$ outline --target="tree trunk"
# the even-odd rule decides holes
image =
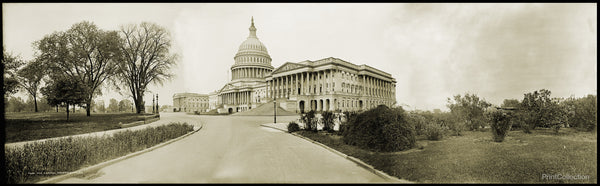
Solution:
[[[92,100],[90,99],[86,101],[86,116],[88,116],[89,118],[91,109],[92,103],[91,105]]]
[[[35,112],[38,112],[37,100],[35,95],[32,97],[34,98],[34,102]]]
[[[136,97],[138,98],[134,98],[134,100],[136,111],[137,114],[141,114],[145,109],[144,105],[143,104],[143,97],[141,96]]]
[[[69,119],[69,104],[66,104],[67,120],[68,122]]]

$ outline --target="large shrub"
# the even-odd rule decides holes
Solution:
[[[443,135],[446,130],[444,127],[437,123],[433,122],[427,122],[423,127],[423,133],[427,138],[429,140],[438,140],[442,139]]]
[[[317,131],[317,120],[315,116],[315,111],[311,110],[311,111],[305,113],[301,116],[301,120],[305,125],[304,129],[310,131]]]
[[[290,133],[295,132],[300,130],[300,129],[299,125],[295,122],[293,122],[293,121],[289,123],[287,127],[288,132]]]
[[[425,134],[427,125],[429,123],[427,118],[420,114],[413,111],[414,112],[406,113],[406,118],[407,122],[413,126],[414,126],[416,135],[421,135]]]
[[[321,113],[323,125],[323,129],[324,131],[333,132],[334,130],[334,116],[333,112],[329,111],[325,111]]]
[[[357,112],[352,112],[347,111],[343,112],[343,117],[341,117],[339,129],[338,133],[342,134],[346,131],[349,125],[349,124],[354,122],[357,115]]]
[[[494,110],[486,111],[485,115],[490,124],[491,128],[491,131],[493,135],[493,140],[496,142],[501,142],[503,141],[511,126],[510,117],[510,112],[503,111],[495,109]]]
[[[401,107],[392,109],[384,105],[380,105],[377,107],[359,114],[356,117],[352,122],[348,124],[347,129],[343,134],[343,140],[346,144],[358,146],[358,147],[369,150],[387,152],[404,150],[412,148],[415,144],[415,136],[414,127],[409,124],[406,120],[406,116],[403,109]]]
[[[452,136],[461,136],[463,131],[467,129],[467,124],[462,120],[458,118],[457,117],[456,115],[452,114],[450,114],[450,115],[444,124],[449,130]]]

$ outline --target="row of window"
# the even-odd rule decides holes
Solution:
[[[190,107],[193,108],[201,107],[202,108],[206,108],[210,105],[207,103],[193,104],[187,103],[189,104],[185,104],[185,107],[190,108]]]

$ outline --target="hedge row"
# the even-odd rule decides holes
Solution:
[[[186,123],[169,123],[171,124],[134,131],[129,130],[117,132],[111,135],[84,137],[70,137],[31,143],[19,147],[5,148],[5,160],[8,179],[7,183],[30,183],[35,182],[44,177],[75,171],[84,167],[93,165],[134,152],[145,149],[166,141],[183,135],[193,130],[193,126]]]

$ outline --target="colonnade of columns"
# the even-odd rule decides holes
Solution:
[[[274,98],[286,98],[290,96],[301,95],[318,95],[322,94],[331,93],[334,91],[334,80],[332,77],[335,72],[334,68],[329,70],[320,71],[314,72],[303,72],[295,74],[284,76],[276,77],[269,81],[267,81],[267,97]]]
[[[240,92],[234,92],[221,94],[220,97],[222,99],[222,103],[224,104],[233,105],[247,105],[252,103],[252,92],[250,91],[244,91]]]
[[[233,69],[232,72],[232,79],[247,78],[261,78],[271,70],[260,68],[249,67],[247,68],[243,68]]]
[[[302,95],[319,95],[333,93],[333,92],[344,92],[362,96],[367,96],[381,98],[388,98],[393,99],[395,96],[395,84],[390,81],[384,80],[374,77],[363,75],[358,76],[362,77],[362,81],[358,77],[356,81],[348,81],[351,83],[344,83],[344,85],[336,91],[335,88],[334,74],[339,74],[337,69],[330,69],[316,72],[304,72],[283,76],[275,77],[271,80],[267,81],[267,97],[274,98],[288,98],[289,96]]]
[[[362,87],[366,90],[362,91],[362,95],[377,97],[380,98],[394,98],[395,96],[395,84],[392,82],[373,77],[369,76],[364,76],[363,74],[361,83]]]

